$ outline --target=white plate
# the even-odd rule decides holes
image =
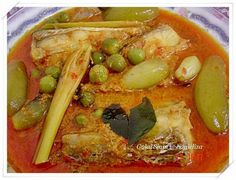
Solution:
[[[165,9],[172,11],[194,22],[207,31],[224,47],[226,51],[228,51],[229,41],[229,14],[228,16],[229,10],[227,7],[195,7],[166,7]],[[68,9],[63,7],[47,7],[49,8],[41,7],[15,7],[9,11],[7,15],[7,42],[8,52],[13,45],[26,31],[32,28],[46,18],[60,11]],[[8,172],[14,172],[14,170],[8,165]]]

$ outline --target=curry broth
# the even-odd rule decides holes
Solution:
[[[198,114],[195,107],[193,97],[193,88],[195,83],[195,79],[190,86],[181,86],[157,87],[144,91],[137,91],[130,93],[120,93],[118,94],[113,92],[96,94],[95,107],[106,107],[112,103],[119,103],[127,111],[141,102],[143,96],[147,96],[151,101],[155,109],[166,101],[177,100],[184,100],[191,111],[191,115],[190,119],[193,126],[192,132],[193,136],[193,143],[204,147],[200,150],[195,150],[192,156],[192,162],[185,167],[181,167],[173,165],[169,166],[162,166],[148,165],[142,162],[136,162],[131,165],[121,165],[113,167],[109,167],[90,165],[88,169],[81,169],[66,159],[61,156],[60,151],[61,144],[60,140],[62,135],[71,130],[76,130],[72,120],[75,114],[82,113],[90,114],[94,109],[87,109],[73,103],[68,107],[55,141],[52,151],[52,166],[47,163],[37,166],[33,165],[32,161],[42,127],[42,121],[34,127],[23,131],[15,131],[11,122],[11,118],[8,119],[8,129],[7,133],[8,147],[8,159],[11,165],[19,172],[72,172],[76,171],[97,172],[215,172],[220,170],[224,167],[228,160],[229,149],[228,132],[220,135],[216,135],[208,131]],[[187,50],[177,53],[178,57],[178,65],[184,57],[192,55],[197,55],[202,63],[209,55],[220,55],[224,60],[227,68],[226,70],[228,78],[228,55],[218,43],[204,31],[197,26],[181,17],[165,10],[160,10],[160,15],[149,24],[153,26],[163,23],[170,25],[181,37],[191,40],[191,45]],[[31,33],[37,28],[35,27],[19,40],[9,53],[8,60],[17,59],[23,60],[27,68],[28,75],[30,75],[31,70],[35,67],[30,56],[31,40],[32,42]],[[39,93],[38,80],[29,77],[28,98],[30,101]],[[89,20],[102,20],[99,15]],[[72,15],[77,11],[73,9],[67,11]],[[37,26],[39,28],[42,24]]]

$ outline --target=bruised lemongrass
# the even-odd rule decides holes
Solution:
[[[48,29],[65,28],[82,27],[102,27],[113,28],[128,27],[132,27],[143,26],[144,24],[143,22],[135,21],[99,21],[95,22],[79,22],[61,23],[53,23],[45,24],[43,27],[43,29]]]
[[[82,46],[79,50],[76,51],[67,59],[62,71],[62,73],[57,86],[50,108],[45,121],[43,130],[36,150],[33,161],[36,164],[47,162],[53,143],[55,137],[62,120],[65,112],[81,80],[85,73],[89,63],[89,59],[91,52],[91,44]]]

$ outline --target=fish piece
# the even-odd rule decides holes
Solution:
[[[121,162],[121,161],[126,154],[126,147],[125,140],[110,130],[109,126],[100,124],[98,127],[95,131],[86,132],[75,134],[67,134],[62,137],[63,149],[62,151],[64,155],[79,163],[105,163],[109,164],[110,162],[117,163]]]
[[[108,150],[108,146],[104,138],[104,137],[99,134],[92,132],[88,132],[90,133],[74,134],[68,134],[63,136],[62,138],[63,146],[63,153],[68,156],[71,157],[77,161],[81,162],[86,161],[98,161],[102,160],[104,155],[102,154],[106,154]]]
[[[140,37],[136,39],[125,48],[123,50],[123,54],[127,57],[128,50],[131,48],[142,48],[145,52],[146,59],[151,59],[157,57],[162,58],[160,59],[165,59],[170,56],[179,51],[181,51],[187,49],[189,45],[188,44],[189,41],[180,37],[169,25],[163,24],[156,28]]]
[[[187,147],[192,145],[192,136],[191,132],[192,126],[190,121],[190,117],[191,109],[187,108],[185,102],[181,101],[182,102],[172,103],[166,106],[158,108],[155,110],[157,121],[155,125],[136,145],[129,149],[134,159],[139,159],[149,163],[163,165],[169,163],[177,163],[183,166],[187,165],[191,161],[190,156],[192,149],[188,149]]]
[[[191,152],[187,147],[185,136],[176,128],[169,128],[169,129],[161,133],[155,140],[149,141],[143,141],[139,143],[131,148],[129,148],[129,159],[141,160],[147,163],[155,164],[160,165],[166,165],[169,163],[173,163],[178,164],[181,166],[185,166],[191,162]]]
[[[185,136],[188,143],[189,144],[193,143],[192,142],[192,138],[190,128],[191,130],[192,126],[190,120],[190,116],[191,110],[187,107],[185,101],[180,101],[182,102],[172,102],[168,103],[162,107],[157,108],[155,111],[157,119],[157,123],[156,124],[153,128],[145,137],[149,137],[150,138],[159,136],[160,133],[170,128],[176,128],[180,130],[184,135]]]
[[[101,48],[102,41],[106,38],[115,38],[119,40],[122,44],[126,43],[127,39],[128,39],[134,36],[139,36],[143,34],[149,28],[146,26],[139,26],[135,27],[123,27],[119,28],[101,27],[79,27],[60,29],[41,30],[33,33],[33,40],[31,46],[31,55],[35,64],[40,68],[44,68],[51,65],[55,65],[55,63],[59,63],[57,65],[64,62],[67,56],[77,49],[81,46],[81,44],[87,43],[91,44],[94,50],[97,50]]]

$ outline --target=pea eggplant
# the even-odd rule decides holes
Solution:
[[[103,82],[107,81],[109,73],[109,72],[106,67],[100,64],[98,64],[94,66],[90,69],[89,74],[89,78],[90,82],[100,84],[105,83]]]
[[[80,103],[85,107],[89,107],[93,104],[95,100],[95,96],[92,92],[88,91],[85,91],[81,93],[80,96],[81,96],[80,99]]]
[[[119,52],[119,51],[122,47],[121,43],[116,39],[112,38],[108,38],[104,40],[102,44],[102,47],[103,51],[109,55],[115,54]]]
[[[228,125],[228,98],[226,93],[227,89],[226,75],[224,61],[220,57],[216,56],[211,56],[206,59],[203,65],[202,69],[196,82],[194,92],[194,97],[197,109],[202,119],[209,130],[214,133],[222,133],[227,129]]]
[[[106,61],[108,66],[112,71],[116,72],[120,72],[124,71],[125,67],[126,69],[127,64],[123,56],[119,54],[115,54],[111,55],[110,57],[108,57]]]
[[[136,65],[144,61],[145,59],[145,53],[143,49],[139,48],[131,48],[128,52],[128,58],[130,62],[134,65]]]
[[[47,75],[41,78],[39,83],[40,91],[40,92],[45,93],[52,93],[56,88],[57,83],[56,79],[54,79],[51,75]]]
[[[24,63],[21,61],[13,61],[9,63],[7,67],[7,112],[9,116],[11,116],[21,109],[20,108],[24,105],[27,97],[27,89],[28,83],[26,69]]]
[[[43,117],[48,109],[51,101],[51,96],[44,94],[43,94],[39,96],[35,98],[35,99],[24,106],[23,106],[21,110],[16,113],[12,118],[13,125],[15,129],[20,130],[26,129],[31,127],[33,126],[43,119]]]

